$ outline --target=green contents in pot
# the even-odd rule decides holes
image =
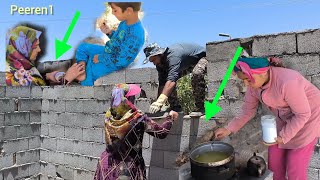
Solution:
[[[197,155],[194,160],[201,163],[211,163],[221,161],[228,158],[229,156],[229,155],[223,152],[211,151],[209,152],[207,152]]]

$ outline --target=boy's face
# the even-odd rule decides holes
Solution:
[[[149,57],[149,61],[151,62],[156,66],[161,66],[161,59],[160,55],[157,55]]]
[[[113,2],[111,5],[112,10],[112,14],[120,21],[122,21],[126,20],[126,19],[130,13],[131,13],[130,8],[127,8],[123,13],[122,10],[119,6],[116,6]]]

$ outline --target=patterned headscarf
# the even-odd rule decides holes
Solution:
[[[29,86],[33,84],[42,86],[46,84],[39,72],[36,68],[34,64],[30,61],[30,57],[32,53],[32,50],[36,48],[35,45],[36,41],[40,38],[41,32],[24,26],[18,26],[8,32],[6,39],[6,67],[7,65],[6,74],[6,84],[9,86]]]
[[[127,99],[141,92],[141,90],[139,86],[133,84],[127,85],[129,84],[116,84],[112,92],[111,108],[106,112],[105,117],[105,132],[106,144],[111,145],[114,139],[123,139],[129,130],[133,127],[132,122],[142,116],[141,112],[139,112],[135,106]]]

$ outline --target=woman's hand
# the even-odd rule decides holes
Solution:
[[[74,64],[68,69],[64,78],[69,82],[68,84],[70,83],[80,75],[84,73],[85,73],[85,63],[76,63]]]
[[[174,121],[178,119],[179,114],[178,113],[174,111],[170,111],[169,115],[173,118]]]
[[[58,74],[58,71],[54,71],[50,73],[46,73],[46,79],[50,81],[51,82],[58,83],[60,82],[56,80],[55,75],[57,72]]]
[[[227,129],[223,127],[224,128],[217,128],[219,129],[215,130],[214,134],[215,138],[215,140],[220,140],[227,136],[231,134],[231,133],[232,132]]]
[[[279,144],[284,144],[283,141],[283,139],[282,138],[278,136],[278,137],[275,138],[275,142],[273,143],[267,143],[264,141],[262,141],[263,144],[267,146],[269,146]]]
[[[108,35],[111,34],[112,31],[110,27],[103,22],[100,24],[100,29],[103,33]]]

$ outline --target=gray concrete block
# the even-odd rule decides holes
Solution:
[[[64,157],[64,153],[63,152],[53,151],[49,151],[49,160],[48,162],[55,164],[66,164]]]
[[[160,150],[152,150],[150,162],[150,166],[154,166],[162,168],[164,167],[164,151]]]
[[[73,168],[81,168],[83,160],[82,162],[82,160],[83,156],[77,154],[65,153],[64,154],[64,160],[66,165]]]
[[[37,176],[40,172],[40,163],[38,162],[34,163],[29,164],[29,174],[30,176],[34,176],[34,180],[38,180],[38,177]]]
[[[40,159],[40,151],[38,150],[28,150],[30,151],[25,151],[17,152],[16,155],[16,165],[21,165],[29,163],[38,162]]]
[[[154,68],[140,68],[136,69],[126,69],[126,75],[125,82],[128,83],[142,83],[153,82],[157,81],[153,75],[153,69],[156,69]]]
[[[56,177],[56,169],[54,164],[50,163],[40,162],[40,171],[43,176],[47,176]]]
[[[47,162],[49,162],[49,152],[52,152],[49,150],[43,149],[39,149],[40,153],[40,161]]]
[[[41,111],[33,111],[31,112],[30,113],[30,123],[41,123]]]
[[[150,148],[142,148],[142,155],[146,166],[149,167],[150,165],[152,154],[152,149]]]
[[[2,155],[0,158],[0,172],[1,170],[1,169],[10,167],[14,165],[13,158],[14,160],[13,155],[14,154],[11,154],[7,155]]]
[[[28,145],[29,149],[37,149],[41,147],[41,145],[40,136],[35,136],[37,137],[30,137],[28,140]]]
[[[19,138],[28,137],[33,135],[32,133],[31,126],[29,125],[21,125],[16,128],[17,136],[16,134],[17,138]],[[40,136],[40,133],[39,134]]]
[[[234,80],[233,78],[228,81],[224,90],[224,96],[227,97],[235,98],[237,99],[241,97],[239,96],[244,96],[241,93],[242,90],[243,92],[243,88],[244,84],[243,85],[242,81],[235,79]]]
[[[42,98],[43,96],[43,89],[46,87],[36,86],[31,86],[31,98]]]
[[[41,135],[48,136],[49,136],[49,125],[45,124],[42,124],[41,127]]]
[[[73,140],[74,147],[73,152],[79,154],[85,155],[88,156],[92,156],[94,150],[93,143],[91,142],[86,142],[75,140],[74,142]]]
[[[74,152],[74,148],[75,144],[73,140],[65,139],[57,139],[57,149],[58,151],[67,152],[71,153]]]
[[[74,127],[65,127],[65,138],[70,139],[75,139],[82,140],[82,128]]]
[[[149,82],[145,83],[141,83],[141,87],[142,91],[140,94],[141,98],[143,95],[143,91],[144,92],[146,97],[143,97],[144,98],[152,99],[153,100],[157,99],[158,95],[158,83],[152,82]]]
[[[158,150],[175,151],[179,151],[180,149],[179,144],[180,146],[180,136],[176,135],[170,135],[170,134],[164,139],[159,139],[155,138],[153,139],[153,143],[152,147],[154,150]]]
[[[57,121],[53,124],[55,124],[63,126],[73,126],[74,122],[77,118],[77,114],[75,113],[55,113],[50,116],[53,116],[54,118],[51,118],[54,119],[55,117],[56,120]]]
[[[152,103],[150,99],[142,98],[140,98],[136,100],[135,103],[136,107],[142,111],[143,112],[147,113],[149,112],[149,108],[151,104]]]
[[[30,119],[29,121],[30,116],[29,112],[14,112],[10,113],[6,113],[5,116],[5,125],[9,126],[10,125],[26,125],[30,124]]]
[[[30,98],[31,92],[30,88],[29,86],[23,87],[24,86],[19,87],[15,86],[7,86],[6,91],[6,97],[11,98]]]
[[[252,50],[253,56],[268,56],[272,55],[291,54],[296,53],[296,35],[291,33],[292,34],[281,34],[273,35],[261,36],[253,37],[254,40],[252,46]]]
[[[92,121],[92,127],[104,128],[104,124],[105,114],[100,114],[96,115],[93,115],[91,119]]]
[[[18,178],[18,173],[19,175],[18,168],[19,167],[13,167],[2,171],[3,175],[3,180],[13,180]]]
[[[0,98],[0,113],[3,113],[12,112],[16,110],[17,110],[17,109],[14,99],[10,99]]]
[[[234,101],[230,101],[229,107],[230,105],[231,116],[235,117],[239,115],[240,115],[242,106],[244,103],[244,101],[238,100]]]
[[[320,51],[320,42],[318,41],[320,38],[320,31],[319,29],[314,31],[310,31],[299,33],[297,34],[298,50],[299,53],[319,53]]]
[[[55,93],[52,94],[57,94],[57,98],[60,99],[93,99],[94,97],[94,89],[91,85],[91,87],[87,86],[69,86],[65,87],[63,86],[59,86],[54,88]]]
[[[84,169],[91,171],[94,171],[92,172],[96,171],[97,165],[99,162],[99,158],[96,158],[83,156],[82,161],[83,159],[82,165]]]
[[[6,86],[4,86],[0,85],[0,98],[5,98],[6,94]]]
[[[150,146],[150,139],[151,137],[149,136],[152,136],[147,133],[144,133],[143,138],[142,147],[145,148],[150,148],[151,144]]]
[[[104,101],[86,100],[67,100],[66,103],[66,111],[69,112],[73,112],[77,113],[81,112],[86,113],[102,113],[106,111],[110,106],[110,105],[109,101]]]
[[[119,70],[121,71],[117,71],[107,75],[100,78],[98,79],[101,80],[102,84],[105,85],[111,85],[119,83],[121,83],[125,82],[125,75],[126,71],[124,70]]]
[[[209,80],[214,82],[217,81],[222,81],[225,75],[230,64],[230,62],[228,61],[216,61],[214,62],[209,62],[208,65],[208,70],[207,75],[208,73],[208,78]]]
[[[94,99],[101,100],[108,100],[112,97],[112,93],[113,85],[105,85],[103,86],[95,86],[94,89]]]
[[[26,137],[25,139],[21,139],[11,140],[4,141],[3,145],[3,149],[6,154],[10,154],[20,151],[24,151],[28,150],[28,140]]]
[[[189,143],[190,145],[190,136],[188,135],[181,135],[180,146],[180,151],[183,152],[188,150],[190,146]]]
[[[314,84],[319,90],[320,88],[320,76],[316,76],[312,77],[312,81],[311,79],[312,84]]]
[[[298,71],[304,76],[310,76],[315,75],[320,73],[320,60],[319,55],[297,55],[293,56],[285,56],[281,58],[286,68],[292,69]]]
[[[4,113],[0,113],[0,127],[5,125],[5,114]]]
[[[226,42],[212,43],[207,43],[206,48],[206,52],[207,60],[212,63],[213,62],[224,60],[226,60],[231,61],[238,47],[239,45],[240,47],[240,42],[238,41],[224,41]],[[208,68],[209,72],[210,71],[212,70]]]
[[[75,169],[74,172],[74,179],[81,180],[86,180],[93,179],[94,177],[94,172],[88,171],[77,169]]]
[[[92,143],[92,149],[93,147],[92,154],[91,156],[96,157],[98,157],[99,158],[102,152],[105,151],[106,147],[106,144],[102,143],[104,144],[100,143]]]
[[[212,82],[209,82],[207,86],[208,86],[208,97],[209,99],[213,99],[215,96],[215,95],[217,92],[220,86],[222,81],[216,81]]]
[[[45,99],[43,99],[42,102],[42,110],[41,108],[42,112],[48,112],[50,108],[49,100]]]
[[[179,174],[178,170],[170,169],[161,168],[152,166],[150,166],[149,172],[149,176],[151,180],[175,180],[179,179]]]
[[[49,124],[49,137],[54,137],[63,138],[64,136],[64,126],[56,125]]]
[[[309,168],[308,171],[308,180],[319,180],[320,178],[319,173],[319,169]]]
[[[320,153],[318,152],[314,152],[313,156],[312,157],[310,162],[309,167],[319,169],[320,167]]]
[[[49,110],[52,111],[61,112],[65,112],[66,110],[66,102],[63,100],[49,100]]]
[[[162,152],[164,153],[164,168],[169,169],[178,169],[178,166],[177,168],[175,161],[176,163],[176,159],[180,153],[181,152],[175,152],[167,151]]]
[[[184,121],[183,120],[184,113],[179,113],[179,115],[178,119],[174,121],[172,126],[169,132],[169,134],[173,134],[180,135],[182,134]],[[161,124],[160,121],[159,124]]]
[[[88,128],[83,128],[83,134],[82,138],[83,136],[83,141],[94,142],[103,143],[104,141],[103,137],[104,131],[104,129],[100,128],[94,128],[86,129]]]
[[[18,107],[18,111],[38,111],[42,109],[42,100],[40,99],[29,99],[21,98],[20,100],[19,98]]]
[[[75,115],[75,119],[72,120],[74,121],[70,121],[70,126],[78,127],[83,128],[90,128],[92,127],[92,123],[96,117],[100,117],[99,115],[95,114],[76,113]],[[100,121],[104,121],[104,119],[100,119]]]
[[[61,165],[56,165],[56,172],[60,174],[62,178],[67,180],[71,179],[70,180],[74,179],[73,174],[74,169],[72,169],[72,168]]]
[[[41,143],[41,148],[49,150],[56,151],[57,149],[57,140],[56,138],[52,138],[44,136],[45,137],[40,137]]]
[[[0,132],[1,130],[0,134],[2,134],[1,138],[0,138],[1,140],[16,139],[17,137],[17,130],[18,126],[2,126],[4,127],[0,128]]]

